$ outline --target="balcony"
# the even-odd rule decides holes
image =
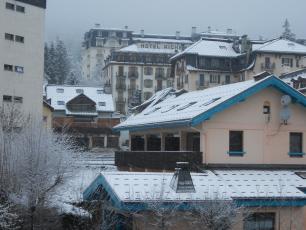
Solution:
[[[128,78],[133,79],[137,79],[138,77],[138,72],[129,72],[128,74]]]
[[[119,90],[126,90],[126,86],[125,82],[117,82],[116,85],[116,89]]]
[[[273,71],[275,68],[275,63],[261,63],[261,70],[264,71]]]
[[[197,90],[202,90],[208,88],[209,88],[209,82],[208,81],[202,82],[204,84],[200,84],[200,81],[196,81],[196,84]]]
[[[176,162],[190,162],[191,169],[197,170],[200,165],[202,164],[203,160],[203,155],[201,152],[187,151],[119,151],[115,153],[115,165],[120,168],[128,168],[133,167],[142,169],[169,170],[174,170],[176,166]]]
[[[155,79],[158,80],[165,80],[166,79],[164,74],[158,73],[155,74]]]

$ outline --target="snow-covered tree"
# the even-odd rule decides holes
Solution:
[[[12,209],[12,205],[8,203],[1,203],[0,201],[0,229],[3,230],[16,230],[21,228],[20,225],[20,217],[16,214],[14,213]]]
[[[284,28],[284,30],[282,34],[282,37],[289,40],[294,41],[295,39],[295,34],[291,32],[289,20],[288,22],[288,19],[286,19],[282,27]]]

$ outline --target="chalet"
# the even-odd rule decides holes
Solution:
[[[115,113],[111,94],[105,94],[103,88],[95,87],[74,86],[58,85],[46,85],[46,98],[54,109],[53,116],[53,120],[52,124],[54,129],[58,131],[67,131],[73,134],[79,144],[89,148],[98,147],[109,147],[114,148],[118,147],[118,143],[119,137],[111,131],[113,127],[120,122],[120,117]]]
[[[125,121],[113,128],[118,131],[123,130],[129,130],[130,136],[130,152],[116,152],[116,165],[125,167],[157,168],[161,169],[174,168],[177,161],[189,161],[196,167],[202,164],[209,167],[305,167],[306,163],[305,153],[306,145],[305,137],[306,127],[305,109],[306,99],[304,95],[275,76],[272,75],[264,78],[258,77],[252,80],[190,92],[182,90],[178,91],[169,88],[159,92],[146,103],[136,108],[136,112]]]

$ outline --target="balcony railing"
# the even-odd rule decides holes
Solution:
[[[176,162],[189,162],[191,167],[195,170],[202,164],[203,160],[203,155],[201,152],[183,151],[119,151],[115,153],[115,165],[122,168],[131,167],[146,169],[154,169],[163,170],[161,169],[172,170],[176,168]]]
[[[136,79],[134,78],[138,78],[138,72],[130,72],[129,71],[128,76],[130,79],[132,78]]]
[[[126,84],[122,82],[117,82],[116,85],[116,89],[119,90],[126,90]]]
[[[264,71],[273,71],[275,68],[275,63],[261,63],[261,70]]]
[[[165,79],[165,75],[160,73],[156,73],[155,75],[155,79],[158,80],[164,80]]]

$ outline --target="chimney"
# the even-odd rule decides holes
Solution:
[[[140,32],[142,38],[144,38],[144,31],[143,28]]]
[[[180,39],[180,31],[176,31],[176,38],[177,40]]]
[[[194,36],[195,35],[197,31],[197,27],[192,27],[192,31],[191,35]]]
[[[211,27],[209,25],[208,27],[208,33],[212,32],[211,31]]]
[[[195,189],[193,183],[189,168],[189,163],[187,162],[177,162],[177,167],[173,176],[170,183],[170,187],[177,193],[195,193]]]
[[[123,28],[126,30],[128,30],[128,26],[127,25]]]
[[[100,23],[95,23],[95,28],[100,28],[101,24],[100,26]]]
[[[230,34],[228,35],[233,34],[233,30],[230,28],[227,29],[227,34]]]

